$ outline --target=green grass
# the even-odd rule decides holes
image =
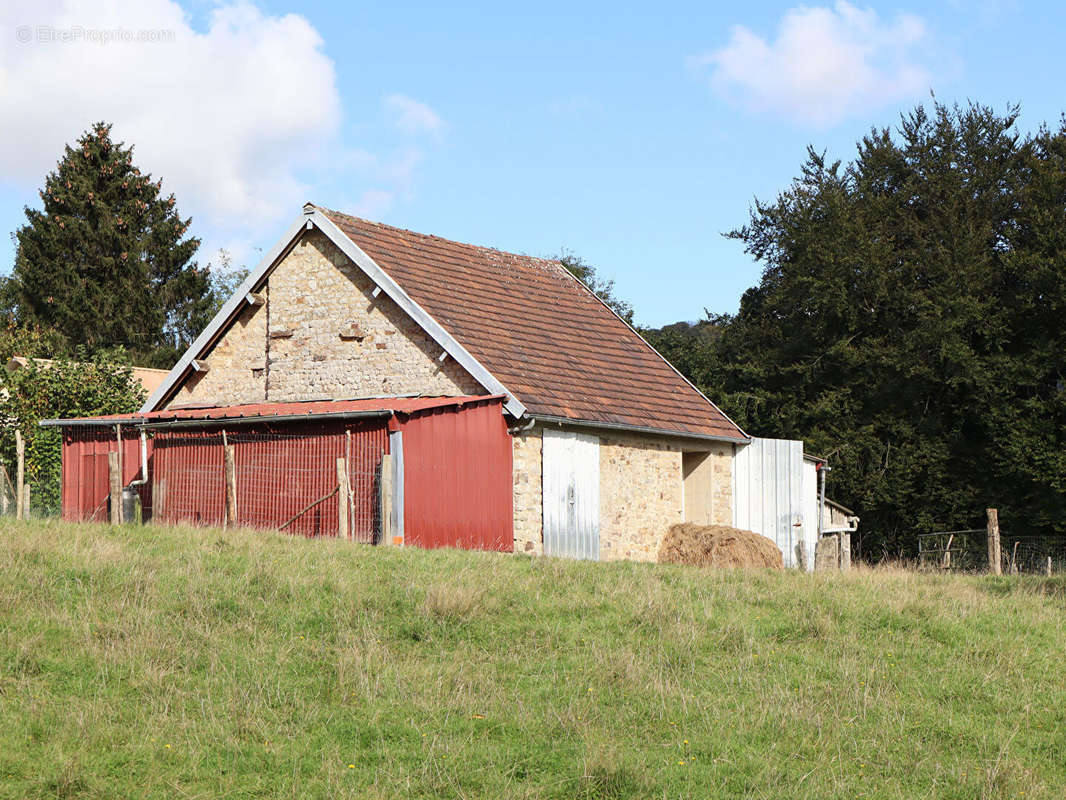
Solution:
[[[257,533],[9,522],[0,525],[0,798],[70,797],[813,798],[1061,798],[1066,790],[1066,585],[1064,580],[933,576],[889,570],[813,576],[790,572],[702,571],[637,564],[592,564],[477,553],[386,549]]]

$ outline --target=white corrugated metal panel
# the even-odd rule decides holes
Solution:
[[[804,502],[803,446],[801,441],[753,438],[750,444],[737,447],[734,459],[734,527],[753,531],[773,540],[782,551],[785,566],[793,566],[797,562],[796,545],[802,542],[806,550],[808,567],[812,569],[815,531],[807,533],[804,515]]]
[[[599,559],[599,438],[561,430],[545,429],[543,436],[543,505],[544,551],[546,555],[595,560]]]
[[[818,473],[815,462],[804,460],[803,465],[802,502],[805,542],[808,549],[808,563],[813,567],[815,551],[818,535]]]

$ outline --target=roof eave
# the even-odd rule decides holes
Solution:
[[[662,361],[680,378],[729,423],[734,426],[743,438],[739,439],[727,439],[727,441],[740,441],[746,443],[752,438],[733,420],[712,401],[672,363],[650,344],[644,336],[583,281],[563,266],[562,262],[554,261],[561,269],[581,286],[607,310],[621,322],[657,357]]]
[[[531,418],[542,424],[565,425],[577,427],[635,433],[694,440],[705,442],[713,442],[735,444],[749,444],[751,439],[745,435],[744,438],[710,434],[705,434],[621,423],[588,420],[532,413]]]

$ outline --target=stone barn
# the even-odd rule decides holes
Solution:
[[[736,520],[734,457],[754,441],[558,262],[451,241],[368,221],[309,204],[147,400],[143,413],[249,404],[348,401],[372,398],[502,396],[501,411],[511,443],[512,520],[505,538],[515,552],[601,559],[654,560],[668,526],[684,521],[733,525]],[[793,538],[804,536],[792,510],[779,521],[791,539],[780,543],[789,562]]]

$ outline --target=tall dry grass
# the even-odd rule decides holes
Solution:
[[[73,797],[738,797],[1061,797],[1066,780],[1066,690],[1060,676],[1066,649],[1066,588],[1060,579],[953,577],[882,568],[837,575],[742,570],[718,571],[628,563],[594,564],[449,551],[380,549],[251,532],[7,523],[0,536],[0,798]]]

